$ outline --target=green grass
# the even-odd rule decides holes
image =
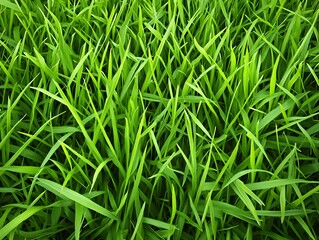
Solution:
[[[259,239],[317,239],[319,235],[319,42],[319,5],[315,1],[257,0],[250,1],[210,0],[96,0],[92,1],[32,0],[0,0],[0,239]]]

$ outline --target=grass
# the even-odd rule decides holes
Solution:
[[[319,174],[319,46],[319,5],[313,1],[262,0],[258,1],[202,0],[139,0],[27,1],[0,0],[0,239],[242,239],[317,239],[319,235]]]

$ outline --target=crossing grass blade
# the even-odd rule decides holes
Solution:
[[[83,206],[111,219],[112,220],[116,220],[118,219],[114,214],[98,204],[86,197],[72,190],[57,183],[53,182],[49,180],[39,178],[37,184],[42,187],[60,197],[68,199],[77,203]]]
[[[17,216],[8,223],[1,228],[0,231],[0,238],[3,239],[8,235],[9,235],[11,231],[15,230],[21,223],[25,221],[32,216],[38,212],[44,209],[46,207],[31,207],[27,209],[22,213]]]
[[[0,5],[1,5],[7,8],[11,9],[15,11],[18,11],[19,13],[20,10],[18,6],[14,3],[10,1],[6,0],[2,0],[0,3]]]

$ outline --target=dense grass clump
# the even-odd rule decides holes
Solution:
[[[77,1],[65,0],[0,0],[0,239],[254,239],[318,239],[319,233],[319,8],[317,1],[255,0],[250,1],[212,0],[85,0]]]

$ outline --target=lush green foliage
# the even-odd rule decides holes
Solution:
[[[319,31],[319,8],[317,1],[255,0],[250,1],[212,0],[83,0],[79,1],[47,0],[24,0],[18,1],[0,0],[0,239],[311,239],[319,237],[319,173]]]

